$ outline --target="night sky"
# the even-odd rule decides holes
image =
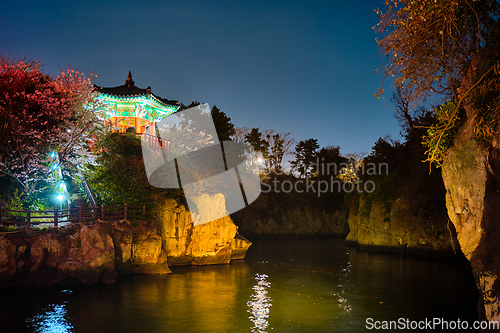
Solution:
[[[70,66],[87,74],[96,72],[95,84],[108,87],[123,85],[130,70],[136,85],[141,88],[149,86],[156,95],[188,104],[195,100],[217,106],[231,118],[236,127],[255,127],[290,133],[297,141],[312,138],[318,139],[320,146],[336,145],[341,147],[341,153],[368,152],[379,137],[391,135],[393,139],[400,139],[400,130],[394,117],[394,107],[390,102],[392,81],[385,80],[385,101],[374,96],[383,83],[383,73],[375,71],[375,66],[380,69],[387,61],[375,42],[376,35],[372,27],[378,22],[374,9],[384,7],[380,1],[124,1],[117,2],[61,1],[6,1],[0,0],[0,52],[10,58],[23,57],[41,61],[45,72],[55,76]]]

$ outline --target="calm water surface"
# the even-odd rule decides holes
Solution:
[[[476,305],[478,295],[469,268],[466,264],[384,253],[369,253],[346,247],[342,239],[322,239],[316,240],[257,241],[250,247],[245,260],[225,265],[194,267],[173,267],[173,274],[162,276],[134,275],[120,278],[117,284],[86,287],[14,291],[1,290],[0,332],[253,332],[368,332],[365,327],[367,317],[382,321],[403,318],[414,320],[441,318],[448,320],[477,320]]]

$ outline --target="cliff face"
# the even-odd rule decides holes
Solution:
[[[76,284],[114,283],[118,275],[133,273],[170,273],[162,247],[161,236],[157,227],[149,225],[141,225],[135,228],[125,222],[117,222],[113,224],[96,223],[89,225],[74,225],[68,228],[49,231],[40,231],[22,232],[14,234],[0,235],[0,284],[9,286],[42,286]]]
[[[363,210],[365,197],[361,196],[356,204],[352,204],[348,220],[350,231],[347,237],[346,241],[363,247],[402,252],[421,254],[453,255],[454,251],[460,251],[458,244],[453,244],[454,232],[453,224],[448,225],[446,216],[433,216],[426,219],[414,214],[414,204],[409,202],[404,198],[399,198],[392,202],[389,210],[381,203],[375,200],[368,211]]]
[[[191,215],[182,204],[178,206],[176,201],[172,199],[168,199],[157,206],[157,219],[163,238],[163,246],[167,251],[168,261],[170,265],[195,265],[218,264],[228,263],[233,259],[242,259],[251,244],[252,243],[237,234],[238,227],[234,224],[229,216],[224,217],[210,222],[194,226]],[[217,211],[225,208],[224,198],[222,194],[215,194],[213,197],[205,196],[198,200],[205,200],[218,215]]]
[[[290,238],[301,237],[336,236],[345,236],[347,233],[347,213],[339,211],[333,212],[317,211],[305,206],[296,208],[288,211],[278,218],[271,215],[260,214],[256,215],[246,212],[238,213],[232,217],[238,225],[241,233],[248,236],[269,238],[278,237],[292,237]]]
[[[183,206],[177,207],[175,200],[170,199],[159,205],[157,217],[159,224],[152,223],[131,224],[125,221],[112,223],[77,224],[49,231],[23,231],[15,233],[0,234],[0,286],[6,287],[21,286],[41,286],[106,283],[114,283],[119,276],[132,273],[155,274],[170,273],[169,265],[199,265],[228,263],[234,259],[243,259],[251,242],[236,234],[237,228],[228,216],[205,224],[193,226],[191,215]],[[212,209],[225,209],[224,196],[214,201],[220,203]]]
[[[238,227],[239,232],[246,237],[259,238],[289,238],[312,237],[344,237],[348,234],[347,212],[335,209],[338,205],[318,197],[315,193],[293,193],[281,192],[275,193],[262,193],[257,200],[243,210],[231,214],[231,218]]]
[[[448,151],[443,164],[443,177],[447,191],[446,196],[446,203],[449,216],[457,231],[457,237],[463,252],[470,261],[477,285],[482,295],[485,319],[492,321],[500,321],[500,282],[498,278],[500,274],[500,150],[500,136],[496,136],[491,145],[482,144],[475,138],[472,128],[472,110],[467,106],[465,107],[468,119],[459,131],[455,139],[454,144]]]

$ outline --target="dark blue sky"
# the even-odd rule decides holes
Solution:
[[[315,137],[321,146],[339,145],[342,153],[369,152],[377,139],[388,134],[398,140],[400,130],[393,115],[395,109],[389,101],[391,82],[386,81],[385,102],[373,96],[383,81],[383,73],[374,73],[375,66],[382,67],[386,61],[375,41],[375,34],[372,28],[378,21],[373,9],[384,6],[378,1],[243,1],[101,1],[97,2],[79,1],[0,1],[0,52],[12,58],[19,56],[41,61],[45,72],[54,76],[70,66],[87,74],[94,72],[99,76],[93,83],[102,86],[116,86],[124,84],[128,71],[132,72],[136,85],[142,88],[151,87],[154,94],[188,104],[194,100],[217,106],[231,118],[236,127],[255,127],[290,133],[297,141]]]

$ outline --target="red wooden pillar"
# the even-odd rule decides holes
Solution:
[[[141,133],[140,122],[138,117],[134,117],[134,125],[136,132],[137,133]]]

